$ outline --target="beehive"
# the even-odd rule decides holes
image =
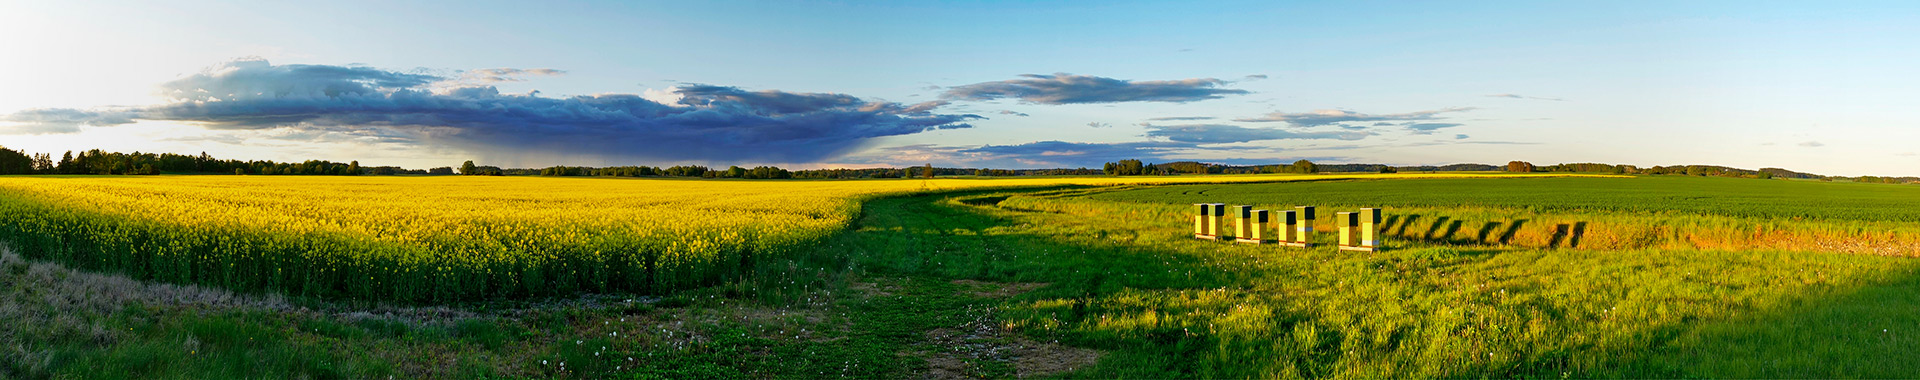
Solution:
[[[1232,236],[1237,239],[1251,237],[1250,227],[1252,227],[1251,221],[1252,215],[1252,206],[1244,205],[1234,205],[1231,214],[1234,220],[1234,226]]]
[[[1251,215],[1249,225],[1246,229],[1247,234],[1239,237],[1238,241],[1244,243],[1260,244],[1268,242],[1266,230],[1271,223],[1271,213],[1267,210],[1251,210]]]

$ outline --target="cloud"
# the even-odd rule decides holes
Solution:
[[[80,131],[80,126],[110,126],[134,123],[133,114],[126,111],[106,110],[92,111],[57,108],[49,109],[30,109],[0,116],[0,121],[18,123],[12,127],[0,128],[0,133],[11,134],[57,134],[76,133]]]
[[[216,130],[261,130],[278,128],[389,139],[499,155],[536,154],[594,155],[609,159],[638,159],[677,162],[807,163],[846,154],[865,145],[869,138],[912,134],[941,129],[970,128],[966,121],[982,118],[977,115],[932,113],[945,101],[905,104],[866,100],[842,94],[747,91],[735,87],[693,84],[675,88],[676,101],[670,104],[633,94],[609,94],[555,98],[500,93],[492,86],[463,87],[430,91],[429,86],[447,78],[366,68],[317,65],[272,65],[262,59],[230,62],[161,86],[170,103],[120,111],[38,110],[6,115],[7,120],[27,119],[30,126],[56,129],[77,123],[93,125],[123,124],[134,119],[194,122]]]
[[[1255,74],[1251,75],[1248,75],[1243,78],[1243,81],[1254,81],[1268,79],[1270,76],[1263,74]]]
[[[1112,125],[1107,123],[1097,122],[1090,122],[1086,125],[1093,128],[1105,128],[1112,127]]]
[[[1455,123],[1413,123],[1407,125],[1406,128],[1415,134],[1428,135],[1435,133],[1436,130],[1460,126],[1463,124]]]
[[[1031,115],[1025,113],[1008,110],[1002,110],[997,112],[1000,114],[1026,117]]]
[[[1198,144],[1168,141],[1148,141],[1101,143],[1054,141],[1039,141],[1012,145],[950,146],[921,144],[878,148],[850,157],[847,163],[857,166],[902,167],[931,163],[937,166],[1007,168],[1070,168],[1077,167],[1096,168],[1105,163],[1125,159],[1139,159],[1151,162],[1164,162],[1189,160],[1236,165],[1286,163],[1302,158],[1271,147],[1226,146],[1202,147]],[[1343,157],[1306,157],[1317,162],[1348,159]]]
[[[1540,97],[1517,95],[1519,94],[1499,94],[1485,95],[1489,97],[1517,99],[1542,100],[1551,101],[1565,101],[1565,99],[1559,98]]]
[[[1822,143],[1817,141],[1808,141],[1797,144],[1798,146],[1813,148],[1826,146]]]
[[[1454,137],[1455,140],[1460,140],[1469,138],[1471,136],[1464,134],[1456,134]]]
[[[1273,128],[1249,128],[1231,125],[1209,124],[1194,124],[1190,125],[1148,126],[1147,137],[1165,138],[1177,142],[1204,144],[1216,144],[1285,139],[1316,139],[1359,140],[1373,135],[1373,133],[1348,131],[1316,132],[1297,132]]]
[[[1469,142],[1460,142],[1457,144],[1472,144],[1495,145],[1541,145],[1541,143],[1533,142],[1496,141],[1471,141]]]
[[[460,71],[458,76],[444,80],[439,85],[449,87],[460,87],[482,85],[506,82],[518,82],[525,81],[524,77],[531,76],[557,76],[566,74],[564,70],[544,68],[521,69],[517,68],[491,68]]]
[[[1169,142],[1157,142],[1089,143],[1059,141],[1055,140],[1011,145],[992,145],[956,150],[958,154],[971,157],[978,161],[992,163],[997,162],[1006,167],[1096,167],[1103,163],[1126,159],[1158,159],[1166,156],[1169,150],[1193,148],[1192,144]]]
[[[1238,95],[1251,93],[1245,90],[1216,88],[1230,82],[1212,78],[1154,81],[1136,81],[1062,73],[1049,75],[1029,74],[1022,79],[978,83],[953,87],[943,94],[943,98],[959,100],[986,101],[1009,98],[1018,99],[1026,103],[1055,105],[1130,102],[1164,102],[1181,103],[1220,98],[1229,95]]]
[[[1327,109],[1301,113],[1274,112],[1260,117],[1235,119],[1241,122],[1283,122],[1295,126],[1308,127],[1342,123],[1392,121],[1403,121],[1434,120],[1438,114],[1470,111],[1476,109],[1469,107],[1456,107],[1436,110],[1410,112],[1395,114],[1367,114],[1344,110],[1337,110]]]
[[[1149,118],[1150,121],[1186,121],[1209,120],[1215,119],[1214,117],[1204,116],[1174,116],[1172,117],[1161,117]]]

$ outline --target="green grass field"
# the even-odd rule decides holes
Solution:
[[[1920,264],[1892,246],[1912,240],[1920,187],[1716,178],[1624,178],[1438,179],[1119,187],[1074,187],[941,193],[870,200],[853,226],[786,259],[761,261],[744,280],[655,298],[619,295],[545,300],[509,300],[405,308],[358,302],[304,300],[137,283],[11,259],[0,269],[0,318],[29,322],[0,324],[0,375],[74,378],[336,377],[549,378],[1000,378],[1022,376],[1082,378],[1484,378],[1901,378],[1920,372],[1920,363],[1909,359],[1920,332]],[[1240,245],[1189,238],[1188,203],[1253,204],[1275,209],[1313,203],[1327,216],[1346,207],[1387,206],[1390,251],[1361,253]],[[1579,241],[1558,227],[1585,222]]]

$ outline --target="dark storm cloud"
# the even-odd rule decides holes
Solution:
[[[1245,90],[1217,88],[1230,82],[1212,78],[1153,81],[1137,81],[1091,76],[1059,73],[1050,75],[1028,74],[1021,79],[979,83],[953,87],[942,95],[949,99],[983,101],[1012,98],[1028,103],[1041,104],[1082,104],[1128,102],[1165,102],[1180,103],[1219,98],[1229,95],[1248,94]]]
[[[1147,136],[1162,138],[1177,142],[1201,144],[1214,144],[1287,139],[1314,139],[1359,140],[1374,135],[1368,132],[1342,131],[1314,132],[1298,132],[1272,128],[1249,128],[1231,125],[1211,124],[1193,124],[1189,125],[1148,126]]]
[[[1410,112],[1394,114],[1368,114],[1345,110],[1318,110],[1310,112],[1296,113],[1275,112],[1259,117],[1238,119],[1234,121],[1247,122],[1283,122],[1291,125],[1306,127],[1326,125],[1340,123],[1363,122],[1402,121],[1435,120],[1439,114],[1445,113],[1470,111],[1474,109],[1469,107],[1459,107],[1435,110]]]
[[[161,86],[171,103],[127,110],[124,114],[74,110],[34,110],[4,116],[8,121],[24,121],[30,126],[76,131],[72,124],[111,125],[138,119],[196,122],[217,129],[261,129],[280,128],[405,139],[418,144],[434,144],[491,152],[589,154],[620,158],[690,161],[810,162],[835,157],[862,146],[868,138],[911,134],[938,129],[969,128],[965,122],[980,116],[931,113],[945,101],[910,104],[866,101],[851,95],[744,90],[728,86],[688,85],[677,88],[678,104],[663,104],[627,93],[555,98],[500,93],[492,86],[479,86],[432,90],[430,84],[447,82],[448,78],[364,68],[317,65],[272,65],[263,60],[236,61]]]

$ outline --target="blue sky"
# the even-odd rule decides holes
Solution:
[[[501,166],[668,164],[772,164],[795,168],[934,165],[970,167],[1092,167],[1119,158],[1247,163],[1315,161],[1398,164],[1607,162],[1643,165],[1701,164],[1786,168],[1835,175],[1920,175],[1920,94],[1920,13],[1914,3],[1622,2],[1207,2],[915,2],[438,3],[14,2],[0,4],[0,124],[0,145],[37,152],[89,149],[198,152],[243,159],[325,159],[413,167],[447,166],[469,159]]]

